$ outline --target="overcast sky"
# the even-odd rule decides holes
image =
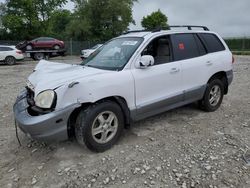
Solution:
[[[140,22],[144,15],[150,14],[150,13],[159,9],[168,16],[170,26],[171,25],[181,24],[202,25],[207,25],[210,29],[219,33],[224,37],[241,36],[250,36],[250,0],[185,0],[140,0],[135,5],[133,9],[133,14],[137,25],[130,28],[137,28],[141,28]]]
[[[208,26],[211,30],[216,31],[224,37],[234,37],[245,36],[250,37],[250,0],[185,0],[138,0],[138,3],[135,3],[133,10],[133,16],[137,26],[131,25],[129,29],[142,29],[140,23],[143,16],[147,15],[159,9],[168,16],[169,22],[170,25],[185,24],[200,25],[204,25]],[[64,7],[72,10],[74,7],[74,3],[69,3]],[[4,2],[4,0],[0,0],[0,2]]]
[[[168,16],[170,26],[179,24],[184,25],[188,24],[193,25],[203,25],[208,26],[210,30],[216,31],[224,37],[236,37],[243,36],[250,37],[250,0],[185,0],[138,0],[138,3],[135,3],[133,10],[133,15],[136,25],[131,25],[129,29],[142,29],[140,22],[143,16],[147,15],[159,9]],[[74,7],[72,3],[68,3],[67,7],[71,9]]]

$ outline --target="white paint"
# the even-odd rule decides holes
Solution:
[[[60,63],[55,63],[42,60],[36,67],[34,72],[29,76],[29,80],[35,89],[35,96],[45,90],[54,89],[57,94],[57,101],[56,110],[61,109],[67,106],[78,102],[83,103],[93,103],[104,98],[114,96],[119,96],[125,99],[130,110],[167,98],[175,96],[183,93],[183,91],[191,89],[197,86],[205,85],[211,76],[219,71],[227,71],[232,70],[232,55],[227,46],[225,51],[213,53],[196,58],[188,59],[190,60],[179,61],[152,66],[144,69],[136,67],[141,58],[141,53],[148,43],[157,37],[168,34],[177,33],[176,31],[163,31],[154,33],[131,33],[120,37],[132,36],[136,37],[140,37],[144,36],[144,40],[122,71],[111,71],[81,66],[83,65],[72,65]],[[67,86],[74,81],[80,83],[71,88]],[[207,66],[208,61],[212,62],[212,66]]]

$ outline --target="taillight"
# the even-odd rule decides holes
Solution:
[[[15,52],[18,54],[22,54],[22,51],[18,50]]]

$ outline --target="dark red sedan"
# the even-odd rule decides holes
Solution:
[[[26,46],[26,50],[39,49],[52,49],[56,50],[63,49],[65,47],[64,42],[50,37],[40,37],[28,42],[28,44]]]

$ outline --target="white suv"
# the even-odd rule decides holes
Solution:
[[[210,112],[217,110],[221,104],[223,97],[228,91],[228,87],[233,78],[232,64],[233,60],[232,54],[221,37],[204,27],[202,31],[193,31],[189,25],[189,30],[176,31],[172,30],[158,30],[151,32],[130,32],[111,40],[98,49],[97,52],[80,65],[73,65],[49,62],[42,60],[36,67],[33,73],[29,76],[26,89],[19,95],[14,106],[14,111],[16,123],[24,133],[35,139],[45,141],[57,141],[67,139],[74,134],[80,143],[85,143],[89,149],[99,152],[104,151],[112,146],[119,138],[124,127],[132,122],[158,114],[174,108],[198,101],[203,110]]]
[[[24,58],[24,56],[21,50],[16,49],[16,47],[14,46],[10,46],[0,45],[0,62],[1,62],[8,65],[14,65],[16,62],[17,61],[23,60]]]

